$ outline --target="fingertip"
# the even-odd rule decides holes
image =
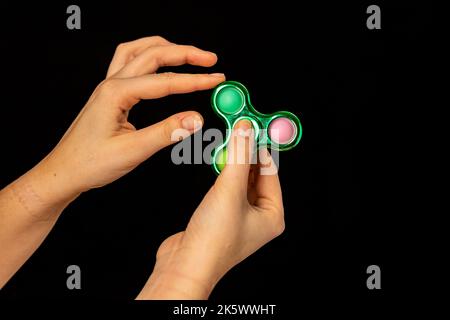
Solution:
[[[234,127],[233,131],[240,131],[238,130],[246,131],[252,128],[252,124],[250,120],[246,119],[241,119],[243,120],[238,121]]]
[[[208,74],[209,79],[213,82],[213,86],[215,86],[225,81],[226,80],[226,76],[222,73],[210,73],[212,74]]]
[[[218,60],[218,57],[216,53],[209,51],[205,51],[208,55],[216,61]]]
[[[212,53],[207,60],[204,65],[206,67],[210,67],[214,66],[217,63],[218,59],[216,54]]]
[[[186,114],[181,115],[181,127],[192,132],[195,132],[199,130],[203,127],[204,120],[201,114],[195,111],[192,111],[188,112],[184,113]]]
[[[258,160],[259,174],[263,176],[271,176],[278,175],[278,165],[266,147],[263,147],[259,149],[258,154]]]
[[[208,51],[203,50],[195,47],[192,47],[193,50],[190,52],[191,64],[197,65],[205,67],[210,67],[216,64],[218,59],[217,55],[215,53]]]
[[[253,130],[252,123],[247,119],[242,119],[235,124],[233,128],[232,136],[228,144],[227,164],[234,166],[245,168],[247,172],[248,170],[253,158]]]
[[[258,163],[260,167],[265,167],[270,166],[272,162],[272,158],[271,155],[268,150],[266,146],[259,148],[258,159]]]
[[[214,54],[214,57],[211,63],[211,66],[213,66],[217,64],[218,60],[218,58],[216,54]]]

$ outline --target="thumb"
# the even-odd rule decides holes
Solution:
[[[230,139],[227,146],[227,162],[218,179],[220,183],[226,183],[234,190],[240,194],[244,193],[246,195],[247,190],[248,178],[254,152],[253,153],[254,141],[254,130],[250,121],[245,119],[238,122],[233,129]]]
[[[157,123],[137,131],[132,135],[131,139],[135,141],[139,150],[142,161],[146,159],[163,148],[186,138],[195,132],[201,129],[203,125],[203,119],[199,113],[192,111],[188,111],[173,115]]]

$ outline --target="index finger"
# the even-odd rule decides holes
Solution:
[[[122,109],[127,110],[131,109],[139,100],[146,99],[154,99],[164,97],[173,94],[188,93],[196,91],[211,89],[225,80],[224,74],[187,74],[165,73],[159,74],[147,75],[131,78],[112,78],[107,80],[103,83],[103,87],[104,97],[110,101],[112,97]]]

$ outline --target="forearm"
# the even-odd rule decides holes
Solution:
[[[58,172],[51,169],[43,162],[0,191],[0,289],[4,285],[35,251],[40,245],[53,227],[64,208],[78,195],[69,191],[69,187],[65,185],[64,177],[58,177]]]

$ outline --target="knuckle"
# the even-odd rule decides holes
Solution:
[[[175,78],[175,73],[171,72],[166,72],[158,74],[158,79],[160,80],[161,84],[160,93],[162,96],[166,96],[172,94],[173,86],[173,82]]]
[[[162,131],[161,132],[163,141],[171,141],[173,132],[176,129],[177,125],[177,119],[173,118],[171,118],[169,119],[163,123]]]
[[[198,49],[194,46],[192,45],[184,45],[183,47],[187,50],[190,51]]]
[[[117,83],[115,79],[105,79],[100,85],[100,90],[104,92],[104,91],[108,92],[111,91],[115,91],[115,90],[117,87]]]
[[[111,97],[119,97],[120,95],[120,87],[117,79],[113,79],[109,78],[100,83],[98,90],[100,95]]]
[[[149,37],[153,40],[157,42],[167,42],[167,40],[161,36],[160,35],[156,35],[151,37]]]
[[[172,94],[173,92],[173,81],[175,80],[176,76],[176,74],[172,72],[166,72],[160,74],[161,78],[164,82],[164,94],[167,95]]]
[[[121,53],[125,51],[128,45],[128,43],[124,42],[126,43],[121,43],[117,45],[115,52],[117,53]]]

